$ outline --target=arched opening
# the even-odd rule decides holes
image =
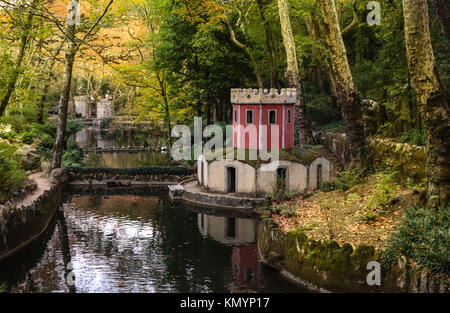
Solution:
[[[233,167],[227,167],[226,172],[227,170],[227,192],[231,193],[235,193],[236,191],[236,178],[237,180],[236,169]]]
[[[322,176],[323,169],[321,164],[320,163],[317,167],[317,188],[318,188],[322,185],[323,179],[323,174]]]
[[[286,191],[287,189],[287,169],[285,168],[278,168],[277,171],[277,191]]]

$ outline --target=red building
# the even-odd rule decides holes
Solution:
[[[233,127],[234,131],[233,142],[233,147],[241,149],[282,149],[294,147],[294,108],[296,101],[296,89],[293,88],[283,89],[279,93],[277,89],[258,89],[231,89],[231,102],[233,106]]]

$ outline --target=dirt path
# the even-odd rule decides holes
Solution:
[[[46,191],[50,189],[51,185],[51,178],[46,176],[44,172],[39,172],[34,174],[33,174],[28,177],[30,179],[36,181],[37,185],[37,189],[31,194],[27,195],[24,199],[19,202],[13,204],[17,207],[31,205],[34,201]]]

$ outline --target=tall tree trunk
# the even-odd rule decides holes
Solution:
[[[41,97],[37,106],[38,108],[38,113],[37,122],[41,124],[43,123],[43,118],[46,100],[47,100],[48,92],[50,88],[51,82],[52,82],[54,78],[53,69],[56,62],[57,58],[61,51],[64,44],[64,39],[59,46],[57,48],[54,55],[53,56],[50,64],[48,68],[48,74],[47,79],[45,83]]]
[[[440,20],[441,20],[442,25],[444,34],[445,34],[450,45],[450,1],[448,0],[435,0],[436,10]]]
[[[297,128],[300,146],[307,144],[309,142],[307,130],[306,111],[306,106],[304,101],[300,76],[295,43],[290,21],[288,5],[287,0],[278,0],[278,5],[282,36],[286,52],[287,64],[286,77],[291,88],[295,88],[297,91],[297,97],[295,109],[295,124]]]
[[[56,139],[54,153],[53,152],[52,169],[58,168],[61,166],[63,149],[65,144],[66,127],[67,125],[68,108],[70,96],[70,90],[72,78],[72,74],[74,61],[77,50],[76,44],[71,40],[68,46],[65,56],[65,61],[61,92],[60,96],[59,107],[58,121]],[[69,30],[74,34],[75,32],[75,27],[70,25]]]
[[[428,184],[427,183],[428,203],[431,207],[443,206],[449,206],[450,182],[450,164],[448,160],[450,153],[450,110],[447,96],[440,80],[435,61],[430,35],[428,9],[426,0],[403,0],[403,5],[405,32],[405,41],[409,72],[411,76],[411,82],[416,92],[427,141],[427,150],[426,161]]]
[[[346,128],[347,141],[350,155],[350,168],[358,167],[372,169],[364,131],[360,101],[354,81],[351,73],[341,32],[334,0],[320,0],[324,24],[324,29],[331,56],[332,64],[335,77],[336,89],[338,98],[337,102],[341,108],[343,120]]]
[[[8,82],[4,96],[1,101],[0,106],[0,117],[2,116],[6,109],[9,103],[11,96],[15,89],[17,80],[19,76],[20,71],[24,57],[27,44],[28,43],[29,35],[32,25],[33,15],[32,13],[28,13],[26,22],[22,33],[20,47],[13,74],[11,78]]]

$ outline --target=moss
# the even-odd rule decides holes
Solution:
[[[286,161],[298,162],[306,166],[310,165],[313,161],[325,155],[323,152],[318,149],[302,149],[291,148],[279,150],[279,160]],[[249,165],[257,169],[261,164],[270,163],[271,160],[261,160],[257,152],[253,149],[233,149],[228,154],[226,149],[214,151],[214,154],[222,155],[224,159],[227,158],[237,160],[239,155],[244,154],[246,159],[240,161]],[[257,154],[257,160],[250,160],[250,156]],[[207,159],[209,159],[210,155],[206,154]]]

